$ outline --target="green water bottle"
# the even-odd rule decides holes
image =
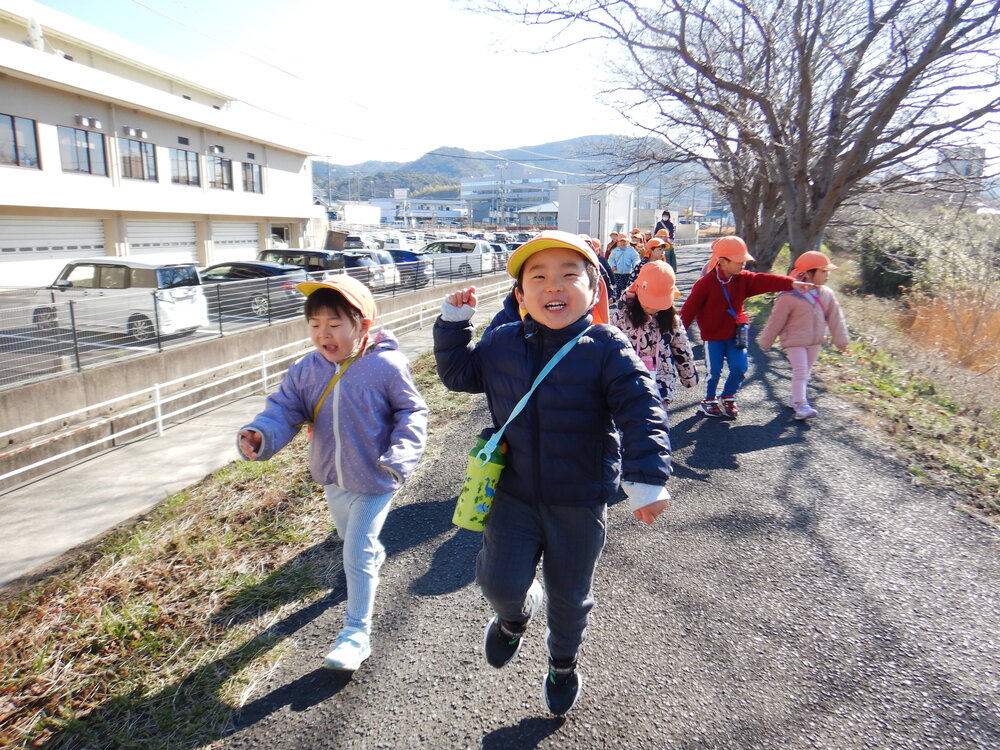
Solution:
[[[506,443],[501,443],[487,454],[488,439],[480,435],[475,446],[469,453],[469,459],[465,478],[457,500],[452,522],[459,527],[474,531],[483,531],[498,481],[505,464]]]

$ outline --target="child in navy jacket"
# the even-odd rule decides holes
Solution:
[[[615,498],[621,478],[637,519],[650,524],[668,505],[669,447],[666,419],[652,376],[640,363],[630,343],[611,325],[592,325],[591,309],[599,297],[601,284],[595,252],[578,237],[565,232],[544,232],[513,252],[507,270],[517,281],[516,296],[527,313],[524,320],[493,328],[474,346],[471,318],[477,305],[474,288],[449,295],[433,331],[439,376],[450,390],[485,392],[495,426],[502,425],[548,359],[581,331],[585,333],[537,387],[526,407],[506,428],[506,466],[499,480],[477,562],[476,579],[497,615],[487,623],[483,648],[488,663],[500,669],[517,655],[528,621],[541,605],[543,590],[534,577],[540,559],[547,596],[550,664],[542,692],[550,712],[559,715],[573,708],[583,684],[576,665],[593,599],[591,591],[595,567],[605,541],[607,503]]]

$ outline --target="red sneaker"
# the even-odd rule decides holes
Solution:
[[[721,400],[722,410],[724,412],[725,416],[731,419],[737,419],[739,411],[736,405],[734,396],[723,396]]]
[[[715,418],[720,418],[724,415],[720,408],[718,399],[705,399],[701,401],[699,408],[700,412],[707,416]]]

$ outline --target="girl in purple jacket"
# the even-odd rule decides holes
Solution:
[[[407,361],[389,332],[368,335],[376,315],[375,302],[366,286],[345,274],[327,282],[307,282],[296,287],[307,296],[304,310],[314,350],[290,366],[278,391],[267,398],[267,408],[237,434],[240,453],[249,460],[266,460],[291,441],[304,423],[311,426],[309,457],[311,475],[323,488],[338,534],[343,541],[343,564],[347,585],[345,625],[323,663],[326,668],[353,671],[370,655],[370,632],[375,592],[385,553],[378,537],[389,510],[392,495],[413,471],[425,447],[428,410],[410,375]]]

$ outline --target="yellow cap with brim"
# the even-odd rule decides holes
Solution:
[[[374,299],[369,289],[364,284],[345,274],[331,277],[322,282],[304,282],[297,285],[296,289],[306,297],[321,289],[330,289],[341,294],[350,305],[360,311],[364,320],[374,322],[377,313]]]
[[[573,250],[583,255],[585,259],[596,268],[600,268],[596,253],[581,237],[567,232],[555,230],[541,231],[536,237],[517,248],[507,261],[507,272],[511,277],[517,278],[519,272],[526,260],[536,253],[550,248],[563,248]]]

